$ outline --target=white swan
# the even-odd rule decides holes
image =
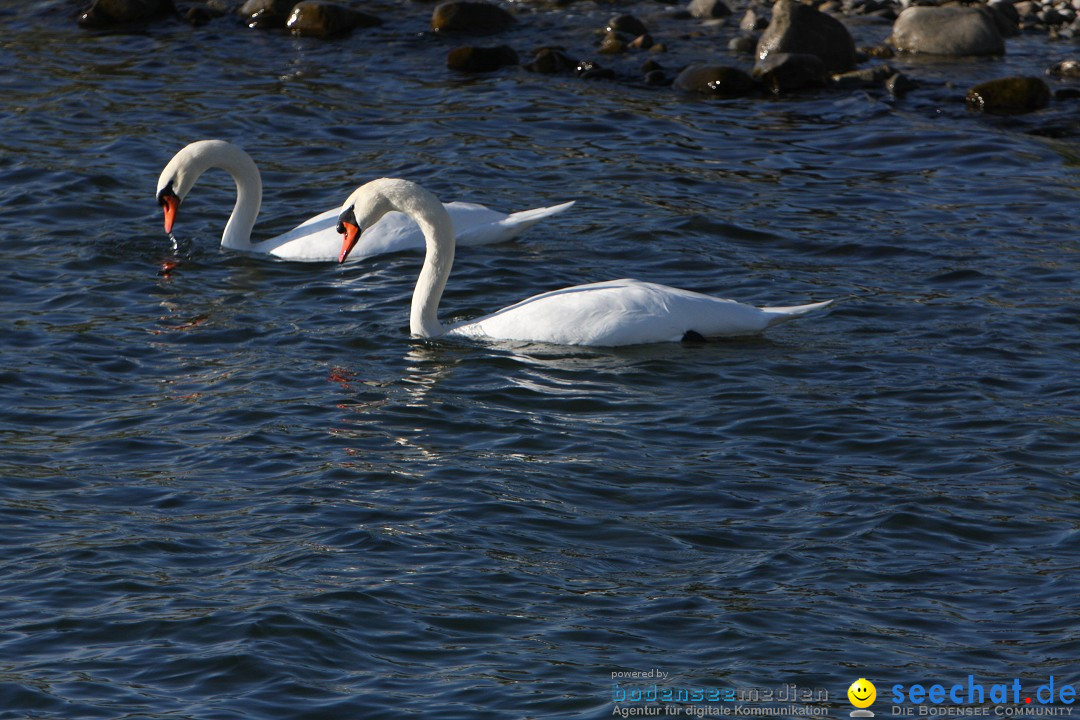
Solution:
[[[176,154],[160,174],[156,198],[163,209],[165,232],[171,233],[181,203],[200,176],[211,168],[223,168],[233,177],[237,188],[236,203],[223,233],[221,246],[230,250],[269,254],[284,260],[310,262],[338,260],[341,241],[335,229],[338,210],[332,209],[310,218],[292,230],[271,239],[256,243],[251,242],[250,235],[261,205],[262,185],[259,171],[250,156],[236,145],[220,140],[204,140],[189,144]],[[572,201],[551,207],[528,210],[507,215],[476,204],[455,202],[446,205],[456,231],[458,244],[479,245],[506,241],[523,232],[540,220],[563,211],[574,205]],[[367,231],[363,241],[351,255],[354,260],[381,254],[424,247],[424,238],[416,224],[402,213],[391,213]]]
[[[758,333],[772,325],[828,306],[832,301],[789,307],[756,307],[662,285],[626,279],[570,287],[535,296],[479,319],[444,327],[437,318],[438,305],[454,260],[455,248],[452,221],[440,202],[430,193],[414,183],[405,180],[384,178],[367,183],[354,192],[343,205],[337,228],[344,236],[340,258],[344,260],[365,232],[390,211],[400,211],[414,218],[426,238],[426,257],[412,297],[410,325],[414,337],[454,337],[528,341],[565,345],[617,346]]]

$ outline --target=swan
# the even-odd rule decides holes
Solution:
[[[157,199],[164,212],[164,230],[171,234],[181,203],[199,177],[210,168],[223,168],[233,177],[237,188],[236,203],[223,233],[221,246],[230,250],[268,254],[284,260],[304,262],[334,261],[338,258],[341,241],[335,229],[338,210],[334,208],[308,219],[290,231],[265,241],[252,244],[250,236],[261,205],[262,185],[259,171],[250,156],[238,146],[222,140],[203,140],[189,144],[178,152],[161,172],[157,188]],[[519,212],[507,215],[473,203],[453,202],[445,206],[456,230],[458,244],[479,245],[506,241],[523,232],[540,220],[568,209],[575,203],[571,201],[558,205]],[[351,257],[356,260],[381,254],[424,247],[424,239],[417,225],[400,212],[387,215],[377,226],[368,228],[364,239]]]
[[[467,321],[444,327],[437,318],[438,306],[454,260],[455,246],[452,219],[434,195],[408,180],[382,178],[361,186],[345,201],[338,219],[337,231],[344,236],[339,261],[344,262],[363,235],[387,213],[398,210],[414,218],[426,239],[426,256],[412,298],[410,321],[411,334],[422,338],[443,337],[524,341],[568,345],[609,347],[759,333],[771,325],[827,307],[832,301],[789,307],[756,307],[658,284],[627,279],[574,286],[537,295],[476,320]]]

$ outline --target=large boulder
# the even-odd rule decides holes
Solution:
[[[706,65],[691,65],[683,70],[674,81],[674,87],[680,90],[705,94],[723,98],[741,97],[751,93],[757,88],[753,78],[742,70],[733,67]]]
[[[1051,93],[1049,87],[1042,79],[1035,77],[1007,77],[984,82],[974,87],[967,93],[966,100],[968,107],[973,110],[1000,115],[1010,115],[1030,112],[1044,108],[1049,104]]]
[[[817,55],[830,72],[843,72],[855,67],[857,58],[854,42],[847,28],[838,20],[796,0],[777,0],[773,7],[771,21],[759,40],[756,51],[759,62],[766,60],[771,53],[792,53]]]
[[[305,0],[296,4],[286,22],[286,27],[293,35],[322,38],[345,34],[357,28],[381,25],[379,18],[350,8],[319,0]]]
[[[992,13],[984,8],[953,6],[944,7],[914,6],[904,10],[895,21],[889,42],[900,51],[941,55],[974,56],[1003,54],[1005,50],[1004,40]]]
[[[432,14],[432,28],[437,32],[483,35],[496,33],[511,27],[516,21],[514,16],[499,6],[484,2],[474,2],[454,0],[437,5]]]

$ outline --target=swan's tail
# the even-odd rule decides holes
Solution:
[[[574,201],[550,207],[532,209],[513,213],[496,222],[486,221],[469,228],[458,230],[457,243],[460,246],[482,245],[507,241],[516,237],[543,219],[564,211],[573,205]]]
[[[521,211],[510,214],[499,223],[503,228],[513,228],[515,235],[526,230],[539,221],[562,212],[574,205],[576,201],[570,201],[558,205]]]
[[[761,309],[770,316],[768,324],[770,326],[826,308],[835,301],[831,300],[822,302],[796,306],[778,307],[766,307]]]

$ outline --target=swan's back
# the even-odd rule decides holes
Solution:
[[[629,279],[624,279],[567,288],[532,297],[481,319],[452,327],[447,334],[475,338],[482,337],[571,345],[618,346],[682,340],[689,331],[705,337],[757,334],[776,321],[776,314],[751,306],[690,291]]]

